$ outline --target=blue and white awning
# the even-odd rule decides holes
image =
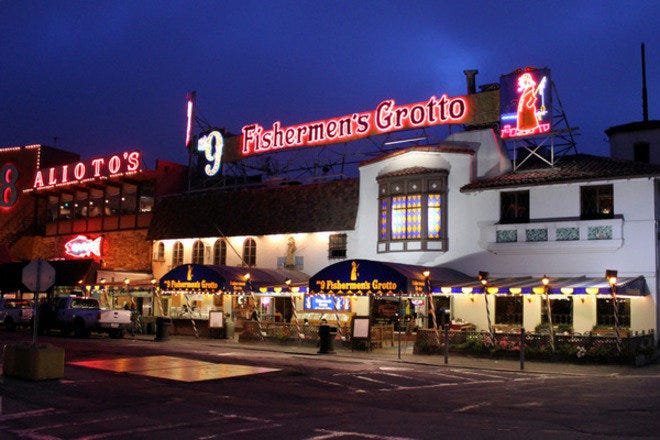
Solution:
[[[548,293],[552,295],[611,295],[611,288],[607,280],[603,277],[590,277],[582,276],[569,278],[549,278]],[[487,293],[503,295],[510,294],[514,295],[521,294],[544,294],[545,290],[540,278],[530,277],[513,277],[511,278],[497,278],[489,279],[486,288]],[[617,284],[617,296],[644,296],[650,294],[644,276],[635,277],[619,278]],[[432,294],[484,294],[484,286],[476,279],[467,283],[448,285],[432,285]]]

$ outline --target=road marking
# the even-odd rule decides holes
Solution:
[[[348,431],[334,431],[322,429],[316,429],[315,432],[323,433],[324,434],[306,438],[305,440],[321,440],[344,437],[357,438],[373,439],[384,440],[415,440],[414,438],[406,437],[402,437],[388,436],[380,434],[373,434],[356,432]]]
[[[456,412],[459,413],[490,405],[490,403],[486,401],[475,404],[464,406],[464,407],[456,409],[452,412]]]
[[[46,408],[42,409],[22,412],[18,413],[13,413],[0,415],[0,421],[14,420],[24,418],[38,416],[55,412],[57,410],[54,408]]]
[[[351,387],[341,383],[330,381],[324,380],[317,378],[312,377],[311,380],[313,380],[322,384],[336,386],[342,388],[346,388],[354,392],[359,393],[365,393],[368,391],[363,390],[363,389]]]

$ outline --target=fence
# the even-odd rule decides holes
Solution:
[[[640,357],[644,357],[647,363],[655,357],[655,342],[653,333],[625,337],[621,338],[621,351],[618,350],[616,337],[591,334],[583,335],[555,335],[555,350],[552,351],[549,334],[526,333],[523,342],[520,333],[496,333],[493,340],[488,332],[466,331],[453,331],[449,330],[449,349],[453,352],[492,356],[519,358],[522,342],[524,346],[525,359],[533,360],[628,364],[641,362]],[[439,354],[444,352],[444,337],[438,346],[434,330],[418,330],[414,348],[415,354]]]

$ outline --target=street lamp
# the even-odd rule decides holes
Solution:
[[[478,274],[478,278],[482,286],[484,295],[486,310],[489,333],[490,333],[490,343],[493,347],[495,343],[494,338],[494,331],[490,314],[489,302],[488,301],[488,285],[489,273],[485,271],[480,271]]]
[[[618,272],[615,270],[606,270],[605,276],[610,286],[610,290],[613,302],[614,319],[616,339],[617,348],[617,352],[621,354],[621,343],[619,323],[618,312],[618,306],[617,293],[618,287],[617,283],[618,279],[617,278]]]
[[[436,338],[436,342],[440,348],[440,338],[438,330],[438,326],[436,312],[431,290],[430,276],[431,272],[427,267],[422,273],[424,277],[426,296],[427,294],[428,312],[429,318],[435,333]]]
[[[545,274],[541,280],[543,285],[544,295],[545,293],[546,309],[547,314],[549,329],[549,339],[552,352],[554,353],[555,349],[554,330],[552,318],[551,303],[549,297],[549,278]]]

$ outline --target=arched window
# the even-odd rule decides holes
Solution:
[[[183,244],[178,241],[174,243],[172,253],[172,266],[175,267],[183,264]]]
[[[204,264],[204,245],[202,241],[198,240],[193,243],[192,254],[192,263],[195,264]]]
[[[244,241],[243,248],[243,258],[244,264],[250,267],[256,266],[256,243],[254,239],[249,238]]]
[[[165,261],[165,246],[163,242],[158,242],[156,249],[156,252],[154,258],[155,261]]]
[[[213,264],[218,265],[226,265],[227,249],[227,245],[224,239],[219,239],[214,243],[213,256]]]

